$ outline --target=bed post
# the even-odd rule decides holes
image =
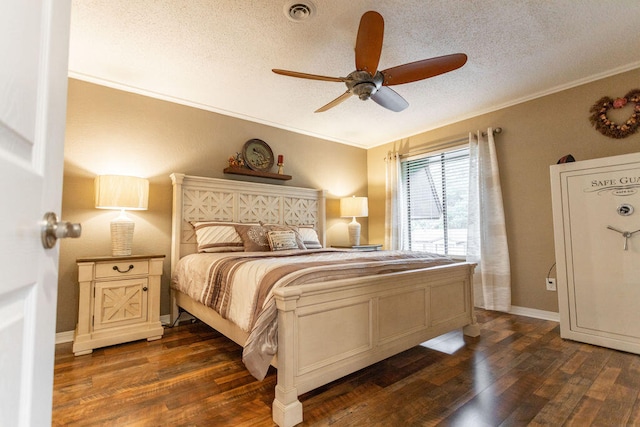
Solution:
[[[171,261],[171,276],[173,276],[173,271],[177,264],[180,258],[180,247],[182,240],[182,230],[183,212],[182,205],[183,201],[182,184],[186,174],[173,173],[170,175],[173,187],[172,230]],[[170,307],[170,324],[174,324],[174,323],[179,315],[179,312],[175,297],[172,290],[170,289],[171,300]]]
[[[469,270],[468,279],[469,283],[468,284],[470,296],[469,308],[471,313],[471,323],[463,327],[463,334],[472,337],[476,337],[480,335],[480,326],[477,322],[477,319],[475,313],[475,307],[474,284],[474,272],[477,264],[469,264]]]
[[[317,225],[317,229],[322,247],[326,247],[326,190],[318,190],[318,197],[317,202],[318,210]]]
[[[278,325],[277,384],[275,390],[275,397],[272,408],[273,421],[280,427],[291,427],[303,422],[303,412],[302,405],[298,398],[298,392],[295,386],[296,362],[295,338],[294,333],[297,329],[295,320],[297,303],[302,291],[282,288],[274,291],[278,313]]]

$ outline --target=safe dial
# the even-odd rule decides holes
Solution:
[[[629,204],[621,204],[621,205],[617,207],[617,213],[622,216],[627,216],[631,215],[634,211],[634,207]]]

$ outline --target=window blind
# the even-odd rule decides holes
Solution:
[[[405,160],[401,162],[401,176],[406,206],[403,220],[405,224],[403,240],[403,247],[412,250],[428,251],[446,255],[466,255],[469,172],[469,148],[465,147]]]

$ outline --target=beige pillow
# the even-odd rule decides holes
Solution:
[[[294,249],[298,249],[298,245],[295,234],[291,229],[286,231],[268,231],[267,235],[271,251],[289,250]]]
[[[242,225],[236,224],[235,228],[240,237],[244,247],[244,251],[249,252],[253,252],[270,251],[270,248],[267,234],[269,230],[261,225]]]
[[[244,247],[243,242],[236,230],[234,223],[230,223],[211,221],[203,221],[199,222],[191,222],[195,232],[198,252],[208,252],[206,253],[220,252],[243,251]]]
[[[298,227],[294,226],[287,225],[269,224],[261,224],[269,231],[293,231],[297,244],[297,249],[306,249],[306,246],[304,244],[303,239],[298,230]]]
[[[303,241],[304,246],[308,249],[322,249],[322,244],[320,243],[318,235],[313,226],[299,226],[298,231]]]

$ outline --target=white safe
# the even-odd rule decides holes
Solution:
[[[550,167],[559,308],[561,337],[573,340],[640,354],[640,153],[554,165]]]

